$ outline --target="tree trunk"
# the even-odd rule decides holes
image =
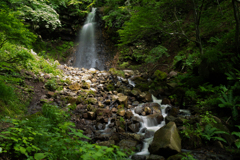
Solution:
[[[239,19],[239,13],[237,5],[235,0],[232,0],[232,3],[234,11],[234,17],[236,22],[236,26],[235,39],[235,45],[236,53],[239,53],[239,22],[240,24]]]
[[[194,14],[195,22],[196,38],[196,44],[199,48],[201,54],[203,55],[203,50],[200,34],[200,30],[199,28],[201,16],[202,10],[204,3],[205,0],[202,0],[201,6],[199,8],[198,5],[198,0],[197,0],[197,4],[196,5],[195,0],[191,0],[193,1],[194,12],[195,12]]]

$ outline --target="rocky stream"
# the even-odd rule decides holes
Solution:
[[[221,142],[214,144],[215,151],[201,148],[196,150],[188,150],[188,145],[192,142],[182,142],[178,131],[184,130],[183,123],[185,119],[192,120],[192,124],[198,122],[200,118],[190,115],[189,111],[180,109],[171,105],[169,100],[159,100],[149,92],[143,92],[139,89],[135,87],[134,78],[144,76],[137,71],[129,70],[124,70],[125,78],[119,77],[108,71],[100,71],[93,68],[89,69],[68,67],[67,65],[59,65],[58,68],[62,70],[64,74],[62,79],[67,81],[63,85],[63,89],[59,91],[47,91],[47,93],[41,96],[40,100],[29,108],[29,113],[35,113],[41,110],[42,103],[51,102],[66,111],[71,110],[72,115],[70,120],[76,124],[76,128],[83,130],[85,135],[91,138],[91,142],[106,146],[116,145],[123,149],[136,153],[129,158],[139,160],[145,159],[150,160],[179,159],[178,154],[191,152],[196,159],[220,159],[235,159],[230,155],[218,153],[223,149]],[[52,75],[40,73],[42,74],[38,75],[46,80],[54,76]],[[55,76],[56,79],[60,80],[59,76]]]

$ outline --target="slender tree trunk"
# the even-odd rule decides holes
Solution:
[[[200,34],[200,28],[199,28],[201,16],[202,10],[204,3],[205,0],[202,0],[201,6],[199,8],[198,5],[198,1],[200,0],[197,0],[197,3],[195,3],[195,0],[191,0],[193,1],[194,13],[195,23],[196,37],[196,41],[197,45],[199,48],[201,54],[203,54],[203,50]]]
[[[239,13],[238,8],[236,2],[236,0],[232,0],[232,3],[234,11],[234,15],[236,23],[236,27],[235,38],[235,48],[237,53],[239,53],[239,23],[240,25],[239,17]]]

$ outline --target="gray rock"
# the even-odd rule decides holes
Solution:
[[[150,146],[149,148],[149,152],[152,154],[155,154],[163,156],[166,158],[170,156],[178,153],[181,152],[181,140],[175,123],[173,122],[169,122],[169,123],[155,132],[153,141]]]

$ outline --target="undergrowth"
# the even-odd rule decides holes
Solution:
[[[126,154],[120,150],[117,146],[108,147],[104,146],[99,146],[95,144],[91,144],[86,141],[91,139],[83,135],[83,131],[74,129],[74,123],[67,121],[69,115],[61,110],[56,106],[48,104],[45,104],[42,109],[42,113],[36,114],[28,118],[16,119],[10,119],[6,118],[2,119],[2,122],[11,124],[11,127],[4,131],[0,135],[0,152],[6,156],[13,158],[11,159],[19,158],[40,160],[41,159],[52,159],[50,160],[59,159],[81,159],[85,160],[96,159],[100,160],[111,159],[126,159]]]

